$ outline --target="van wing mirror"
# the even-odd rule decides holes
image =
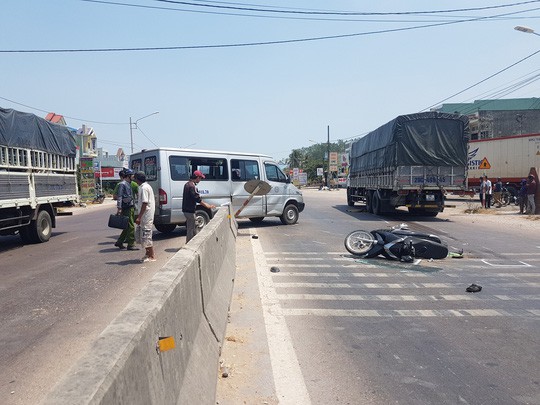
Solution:
[[[286,175],[286,184],[290,184],[291,182],[290,176],[288,175]]]

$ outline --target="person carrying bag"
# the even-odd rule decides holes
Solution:
[[[138,250],[135,244],[135,229],[134,206],[134,200],[130,181],[133,171],[129,169],[124,169],[120,174],[122,181],[118,186],[117,199],[117,215],[121,215],[128,218],[128,226],[123,231],[114,245],[120,249],[125,249],[124,242],[127,242],[127,250]]]

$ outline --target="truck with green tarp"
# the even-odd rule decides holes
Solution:
[[[368,212],[378,215],[393,212],[397,207],[406,206],[411,214],[423,216],[435,216],[445,208],[445,197],[448,193],[457,194],[464,193],[467,189],[467,171],[468,117],[432,111],[399,116],[363,137],[352,142],[349,151],[349,170],[347,190],[347,200],[349,207],[358,202],[364,203]]]
[[[57,207],[78,202],[76,155],[76,144],[73,132],[68,127],[50,122],[33,114],[0,108],[0,235],[19,234],[24,242],[29,243],[44,242],[48,241],[56,224]]]

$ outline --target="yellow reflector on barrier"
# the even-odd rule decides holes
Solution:
[[[162,352],[170,350],[175,348],[175,342],[174,337],[170,336],[171,337],[159,337],[158,346],[160,352]]]

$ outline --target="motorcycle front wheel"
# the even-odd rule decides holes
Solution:
[[[374,236],[369,232],[361,230],[357,230],[352,232],[345,237],[344,244],[347,251],[354,255],[363,255],[370,251],[376,243]]]

